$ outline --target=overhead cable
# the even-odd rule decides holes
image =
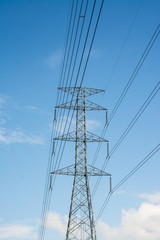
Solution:
[[[110,159],[113,154],[124,139],[133,127],[138,120],[142,114],[146,109],[156,95],[160,89],[160,81],[159,81],[149,95],[134,117],[125,130],[114,146],[111,150],[109,156],[105,158],[104,164],[103,164],[102,168],[103,172],[105,170]],[[94,197],[101,180],[101,177],[99,177],[96,182],[95,186],[92,193],[93,197]]]
[[[42,227],[44,230],[43,230],[42,239],[44,236],[44,232],[46,231],[43,231],[45,230],[46,226],[46,221],[48,213],[47,209],[48,210],[49,209],[50,201],[50,197],[48,197],[47,204],[44,204],[48,207],[45,208],[45,213],[44,217],[45,215],[44,220],[44,224],[42,224]],[[92,45],[93,43],[93,38],[92,40]],[[96,23],[96,27],[97,29],[97,25]],[[95,37],[95,33],[94,31],[94,35]],[[87,62],[88,64],[88,60],[87,58]],[[98,20],[99,22],[99,17]],[[90,52],[89,53],[90,55]],[[84,78],[84,75],[83,76]],[[59,163],[60,165],[60,162]]]
[[[108,122],[104,127],[102,132],[101,136],[103,139],[107,131],[109,124],[110,126],[111,121],[115,115],[123,100],[132,84],[136,77],[144,62],[152,48],[155,42],[159,35],[160,31],[160,24],[159,24],[156,29],[145,49],[145,50],[142,55],[134,70],[125,87],[120,96],[109,117]],[[102,143],[99,143],[94,157],[92,163],[94,165],[97,159],[101,146]]]

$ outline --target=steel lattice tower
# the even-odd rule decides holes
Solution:
[[[75,164],[51,173],[52,174],[70,175],[75,177],[74,178],[70,209],[67,230],[66,236],[66,240],[96,240],[96,232],[94,220],[92,204],[88,177],[91,176],[111,176],[111,175],[94,167],[87,164],[87,160],[86,145],[87,142],[108,142],[108,141],[86,130],[86,111],[91,110],[108,110],[90,101],[86,100],[86,97],[102,92],[103,90],[88,88],[68,87],[70,88],[59,88],[59,89],[68,93],[72,94],[75,98],[72,102],[63,104],[55,107],[58,108],[64,108],[69,109],[76,110],[76,131],[53,139],[56,140],[70,141],[75,142]]]

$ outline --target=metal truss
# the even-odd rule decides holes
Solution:
[[[74,176],[73,187],[69,215],[66,236],[66,240],[97,240],[94,219],[91,197],[88,176],[109,176],[111,182],[111,175],[99,169],[87,164],[87,155],[86,146],[87,142],[108,142],[107,140],[100,137],[90,132],[86,131],[86,111],[89,110],[106,110],[106,109],[86,100],[86,96],[87,97],[104,91],[103,90],[90,88],[80,88],[77,87],[73,88],[71,87],[67,88],[58,88],[77,97],[75,101],[71,103],[66,103],[56,107],[69,109],[76,110],[76,131],[54,138],[54,140],[58,140],[75,142],[75,164],[55,171],[50,174],[58,174],[63,175]]]
[[[99,169],[88,164],[87,167],[87,175],[90,176],[111,176],[111,174],[105,172]],[[62,175],[75,176],[75,164],[74,164],[72,165],[71,165],[67,167],[63,168],[53,172],[50,173],[52,174],[57,174]],[[84,176],[84,178],[86,174],[83,168],[79,173],[77,170],[76,174],[79,176]]]
[[[86,111],[97,110],[107,110],[107,109],[96,104],[88,100],[86,100],[86,106],[85,104]],[[77,103],[76,105],[77,100],[73,100],[72,102],[67,102],[67,103],[56,106],[56,108],[63,108],[67,109],[76,110],[80,109],[80,105],[78,109],[77,107]],[[81,107],[83,107],[82,105]]]
[[[88,131],[86,131],[86,135],[84,136],[77,137],[76,134],[78,132],[74,131],[73,132],[57,137],[52,140],[59,140],[66,141],[77,142],[75,141],[80,142],[85,142],[83,141],[92,142],[107,142],[109,141],[96,135]]]
[[[91,96],[92,95],[97,94],[101,92],[104,92],[104,90],[98,89],[88,88],[72,87],[65,87],[63,88],[58,88],[58,89],[71,94],[72,95],[76,96],[77,98],[77,95],[83,95],[83,94],[85,90],[85,97]]]

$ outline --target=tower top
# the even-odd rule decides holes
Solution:
[[[91,88],[81,87],[83,88],[77,87],[61,87],[63,88],[58,88],[58,89],[68,93],[72,95],[77,96],[77,94],[83,94],[85,91],[85,95],[86,97],[96,94],[103,92],[104,92],[104,90]]]

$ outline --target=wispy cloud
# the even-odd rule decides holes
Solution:
[[[58,134],[63,134],[64,130],[65,129],[66,129],[65,132],[67,132],[67,131],[70,126],[70,130],[69,132],[75,131],[76,129],[76,121],[73,117],[73,120],[69,115],[68,119],[67,116],[63,116],[63,118],[62,116],[58,122],[57,120],[57,127],[56,125],[57,133]],[[91,131],[98,128],[101,124],[101,123],[96,120],[88,119],[86,122],[86,126],[88,131]],[[71,125],[70,123],[71,121]]]
[[[36,111],[41,109],[37,108],[39,107],[27,105],[26,108],[26,109],[33,110],[33,111],[36,110]]]
[[[115,195],[119,195],[126,194],[126,191],[117,191],[113,194]]]
[[[5,110],[6,104],[7,106],[7,101],[8,97],[9,96],[0,94],[0,125],[4,125],[6,122],[7,115]]]
[[[0,143],[7,144],[16,143],[20,143],[37,144],[42,144],[40,145],[44,144],[44,139],[41,137],[33,135],[29,135],[25,134],[22,130],[16,129],[18,130],[12,130],[5,128],[0,128]]]
[[[62,62],[62,58],[63,52],[62,50],[57,50],[55,51],[51,54],[51,55],[44,59],[43,63],[50,68],[53,69],[60,66],[61,62]],[[101,58],[103,55],[103,51],[100,49],[93,49],[91,52],[91,59],[93,59],[93,60]],[[87,53],[86,56],[87,58]]]
[[[53,69],[59,66],[61,62],[62,58],[62,50],[58,50],[54,52],[48,57],[44,60],[44,64],[50,68]]]
[[[29,239],[31,240],[36,239],[36,234],[34,228],[31,226],[19,224],[2,224],[4,225],[0,225],[0,239],[6,240],[9,239],[9,240],[12,239],[18,239],[29,240]]]
[[[138,197],[145,199],[152,203],[160,203],[160,192],[153,194],[149,194],[143,193],[145,194],[139,194]]]
[[[86,122],[87,128],[87,130],[92,131],[90,130],[96,129],[102,124],[100,122],[96,120],[92,120],[90,119],[89,121],[89,118]]]
[[[69,132],[76,130],[75,129],[75,120],[73,119],[69,116],[68,117],[66,116],[62,116],[56,123],[56,129],[57,135],[61,135],[64,134],[64,130],[66,135],[67,132],[69,127],[70,127],[70,131]]]
[[[9,98],[9,96],[5,94],[0,94],[0,108],[4,108],[6,105]]]
[[[26,105],[25,108],[30,111],[34,112],[38,114],[45,115],[50,115],[50,113],[38,107],[31,105]]]
[[[104,52],[100,49],[92,49],[91,54],[91,58],[94,59],[98,59],[102,57],[103,53]]]
[[[6,120],[2,118],[0,118],[0,125],[4,125],[6,122]],[[1,115],[1,111],[0,113]]]
[[[0,143],[6,144],[19,143],[36,144],[41,144],[41,145],[45,143],[43,138],[41,136],[33,135],[35,134],[30,134],[25,131],[18,128],[14,129],[14,130],[10,128],[6,127],[7,120],[11,118],[10,117],[8,114],[8,110],[5,110],[10,107],[8,105],[14,106],[14,111],[15,109],[15,104],[13,100],[11,103],[11,99],[9,96],[0,94]],[[40,109],[32,106],[26,106],[30,109],[35,110],[40,112]],[[17,108],[16,109],[17,111]]]

